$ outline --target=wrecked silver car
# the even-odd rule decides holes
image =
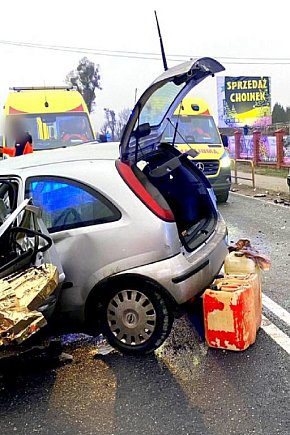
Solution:
[[[42,219],[53,241],[66,276],[60,293],[58,309],[63,318],[81,321],[91,333],[103,332],[111,344],[123,352],[148,353],[160,346],[170,332],[174,316],[179,306],[201,292],[211,283],[221,267],[227,253],[226,226],[216,207],[214,195],[208,180],[191,161],[191,157],[196,155],[194,148],[182,155],[171,143],[161,142],[162,135],[171,116],[186,94],[203,79],[223,70],[222,65],[210,58],[202,58],[187,62],[166,71],[145,91],[136,105],[125,129],[120,144],[89,144],[28,155],[0,162],[0,183],[10,183],[13,187],[9,200],[9,208],[13,209],[26,198],[32,198],[33,204],[42,209]]]

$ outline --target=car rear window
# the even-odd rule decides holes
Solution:
[[[55,232],[68,229],[111,222],[120,219],[121,215],[118,209],[106,198],[98,192],[83,184],[66,178],[51,176],[42,176],[38,177],[28,178],[26,186],[26,197],[32,197],[33,203],[37,206],[42,208],[44,222],[50,232]]]

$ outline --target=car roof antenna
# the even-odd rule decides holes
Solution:
[[[163,62],[164,69],[165,71],[168,70],[167,62],[164,47],[161,32],[156,11],[154,11],[155,16],[156,20],[157,28],[159,37],[161,53]],[[180,113],[182,109],[182,101],[180,105],[177,121],[174,130],[174,134],[172,144],[174,146],[176,138],[176,135],[178,131],[178,127],[180,115]]]
[[[154,10],[156,21],[157,27],[159,38],[161,51],[162,59],[165,72],[167,70],[168,70],[167,62],[164,48],[162,38],[161,33],[157,16],[157,12],[155,11]]]

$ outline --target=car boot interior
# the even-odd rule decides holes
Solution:
[[[139,180],[150,194],[165,208],[169,206],[174,215],[182,242],[189,251],[194,249],[208,238],[214,229],[217,216],[217,214],[209,195],[207,187],[199,175],[186,155],[181,155],[179,151],[166,143],[161,145],[157,150],[146,156],[146,163],[142,171],[135,166],[133,170]],[[165,168],[164,171],[160,170],[157,168]]]

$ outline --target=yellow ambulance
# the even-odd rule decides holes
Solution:
[[[197,151],[198,155],[193,159],[196,165],[208,178],[215,192],[218,202],[226,202],[228,198],[231,182],[230,158],[227,151],[224,147],[213,117],[205,100],[198,98],[192,98],[188,97],[183,99],[182,103],[177,109],[168,124],[162,139],[172,144],[173,140],[175,145],[182,153],[191,148]]]
[[[70,146],[94,140],[95,136],[91,123],[88,110],[85,102],[82,96],[76,89],[71,86],[65,87],[17,87],[11,88],[4,106],[4,132],[2,141],[3,147],[13,148],[15,144],[15,139],[16,131],[26,131],[30,133],[32,137],[34,150],[44,150]]]

